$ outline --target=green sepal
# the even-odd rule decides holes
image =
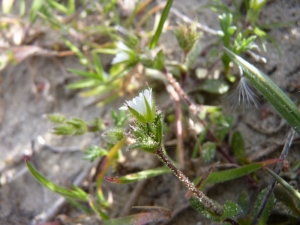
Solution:
[[[145,134],[144,134],[146,129],[147,129],[146,125],[137,122],[136,125],[137,126],[132,127],[132,131],[136,139],[141,140],[145,138],[146,138]]]
[[[137,142],[132,144],[128,146],[128,150],[137,149],[137,148],[145,151],[150,153],[154,153],[158,148],[159,147],[159,143],[156,142],[152,140],[148,140],[147,142]]]
[[[145,124],[147,123],[147,120],[138,112],[129,106],[127,106],[129,111],[132,115],[137,121],[142,123]]]
[[[111,144],[115,144],[119,141],[123,139],[124,135],[124,129],[119,127],[113,127],[115,128],[108,129],[103,135],[105,136],[105,140],[106,142]]]
[[[160,143],[162,142],[163,136],[163,118],[162,114],[158,114],[155,119],[154,123],[156,127],[156,141]]]
[[[156,110],[155,107],[156,109],[154,102],[150,103],[152,104],[152,110],[150,105],[151,104],[147,101],[145,96],[144,95],[144,100],[146,104],[147,113],[146,116],[146,121],[149,123],[153,122],[155,118],[155,114]]]

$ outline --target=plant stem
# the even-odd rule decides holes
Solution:
[[[251,224],[252,225],[257,225],[262,214],[266,204],[267,204],[268,200],[271,195],[273,190],[276,183],[276,179],[274,178],[272,178],[269,184],[265,195],[262,201],[259,209],[256,215]],[[280,160],[281,158],[282,160],[286,158],[290,148],[292,144],[295,133],[295,131],[292,127],[290,131],[291,132],[289,132],[284,146],[280,156]],[[278,163],[277,162],[274,172],[277,174],[279,174],[282,168],[283,161],[282,163],[282,161]]]
[[[161,147],[155,152],[155,153],[167,167],[171,168],[170,169],[181,182],[194,194],[198,197],[200,201],[206,209],[220,216],[223,214],[223,210],[214,204],[212,200],[210,199],[195,187],[195,186],[180,170],[171,163],[171,162],[164,154]]]

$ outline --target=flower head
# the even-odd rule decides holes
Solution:
[[[120,40],[117,45],[118,52],[114,58],[113,57],[112,63],[113,65],[118,63],[130,61],[133,58],[134,54],[133,50],[131,49],[122,42]]]
[[[154,121],[156,114],[156,107],[154,102],[152,98],[152,90],[153,89],[149,88],[140,93],[139,94],[138,96],[134,98],[130,101],[125,101],[127,102],[123,104],[125,105],[119,109],[122,110],[129,110],[132,115],[140,122],[146,124],[144,123],[149,123]]]

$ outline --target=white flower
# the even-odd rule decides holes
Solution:
[[[119,108],[121,110],[129,110],[134,117],[142,123],[153,122],[153,121],[155,117],[155,104],[152,98],[152,90],[153,89],[149,88],[140,93],[139,96],[138,96],[134,98],[130,101],[126,101],[126,103],[124,103],[124,106]]]
[[[120,40],[117,45],[118,52],[114,58],[113,57],[112,64],[115,64],[127,61],[128,60],[131,58],[130,55],[133,51],[127,46],[122,42]]]

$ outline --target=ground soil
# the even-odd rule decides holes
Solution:
[[[0,225],[33,224],[37,217],[43,217],[43,214],[53,207],[60,197],[40,185],[28,172],[23,159],[25,154],[29,154],[33,164],[38,171],[50,180],[62,186],[69,186],[81,172],[90,167],[90,162],[82,159],[82,151],[92,143],[100,143],[99,134],[88,134],[81,137],[61,137],[51,134],[52,125],[43,115],[50,113],[61,113],[69,117],[77,117],[87,120],[91,120],[96,117],[104,118],[111,123],[110,108],[118,109],[122,103],[122,99],[99,109],[94,106],[86,107],[91,99],[81,98],[76,92],[66,89],[65,84],[70,75],[66,72],[66,68],[80,68],[78,61],[74,56],[58,58],[57,57],[31,57],[16,65],[10,65],[0,72],[0,171],[1,175],[0,202]],[[278,44],[281,51],[281,56],[272,43],[267,43],[267,51],[260,54],[268,60],[266,64],[255,62],[250,56],[244,55],[263,71],[269,74],[270,78],[295,101],[299,101],[300,75],[300,0],[271,0],[263,9],[260,21],[265,24],[291,22],[288,26],[270,28],[269,33]],[[228,105],[224,104],[225,114],[235,114],[238,119],[234,129],[241,131],[245,139],[246,152],[249,157],[254,157],[269,146],[274,145],[274,152],[257,157],[256,161],[266,158],[278,157],[290,126],[283,122],[271,105],[262,99],[259,109],[246,112],[234,112],[228,109]],[[179,225],[188,224],[215,224],[206,219],[187,205],[187,201],[184,197],[186,191],[173,175],[169,174],[145,181],[142,190],[136,199],[134,205],[155,205],[169,208],[174,212],[179,211],[169,224]],[[174,1],[174,7],[187,16],[214,29],[218,29],[217,15],[206,8],[202,9],[197,8],[208,2],[199,0],[181,1]],[[243,178],[237,180],[214,186],[206,190],[209,196],[222,204],[228,199],[236,201],[237,193],[247,188]],[[111,214],[113,218],[121,215],[131,193],[136,190],[136,184],[125,185],[121,186],[105,183],[104,190],[108,193],[113,193],[114,205]],[[129,152],[123,151],[127,160],[122,166],[131,172],[159,165],[159,161],[153,156],[135,151]],[[51,220],[58,216],[68,224],[79,224],[70,218],[82,214],[68,204],[64,204]],[[177,45],[175,39],[168,33],[163,35],[161,42],[168,50]],[[295,143],[291,150],[289,159],[291,164],[300,160],[299,144]],[[204,47],[211,43],[214,36],[204,33],[199,45]],[[47,145],[62,148],[64,152],[56,152],[47,147],[41,145],[39,136],[43,138]],[[36,83],[50,85],[47,93],[41,93],[36,90]],[[82,224],[102,224],[92,216],[84,219]],[[56,36],[50,32],[45,34],[46,38],[45,45]],[[200,57],[196,64],[205,68],[205,57]],[[179,18],[172,14],[170,23],[181,22]],[[191,167],[202,167],[195,162]],[[267,177],[266,173],[261,172],[260,177]],[[129,214],[139,210],[128,210]],[[108,62],[111,58],[103,59]],[[266,111],[268,116],[263,116]],[[252,191],[253,195],[258,192]]]

